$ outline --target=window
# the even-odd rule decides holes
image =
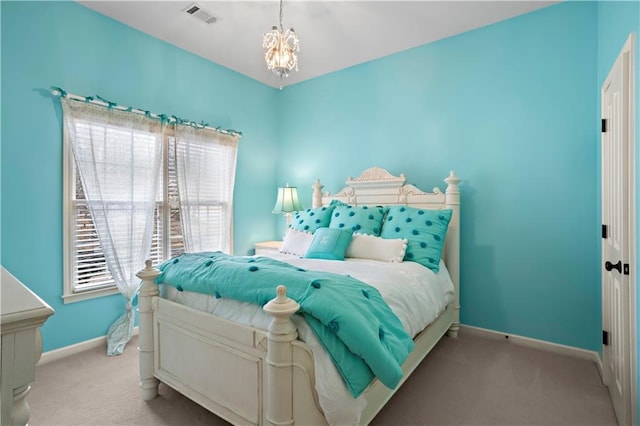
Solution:
[[[80,130],[93,134],[98,133],[105,144],[148,138],[146,142],[162,144],[162,166],[160,170],[160,184],[157,192],[150,257],[155,265],[169,258],[183,253],[186,248],[230,251],[232,194],[235,171],[236,136],[227,141],[226,136],[212,140],[206,136],[217,135],[214,131],[202,138],[200,133],[194,138],[194,128],[182,129],[190,126],[168,125],[163,132],[152,134],[118,126],[118,123],[93,121],[89,115],[85,120],[74,120],[75,134]],[[65,184],[64,193],[64,214],[65,274],[63,300],[67,303],[119,292],[115,282],[108,269],[106,260],[86,198],[67,132],[65,127],[64,154]],[[191,241],[200,239],[198,227],[215,237],[213,242],[203,245]],[[116,206],[122,202],[117,195],[107,194],[102,203]],[[114,167],[121,167],[117,159],[112,159]],[[180,198],[180,187],[185,195]],[[178,177],[179,170],[182,174],[182,181]],[[185,240],[185,230],[189,236]]]

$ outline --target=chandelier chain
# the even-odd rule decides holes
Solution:
[[[283,31],[283,0],[280,0],[280,4],[279,17],[280,30]]]

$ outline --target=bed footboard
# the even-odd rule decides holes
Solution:
[[[154,399],[158,394],[158,386],[160,381],[233,424],[268,424],[277,425],[304,424],[326,424],[315,393],[315,372],[312,353],[307,346],[297,340],[297,330],[290,317],[300,308],[296,302],[286,297],[286,287],[278,286],[277,297],[263,307],[273,317],[268,332],[223,319],[159,297],[159,291],[155,280],[160,273],[147,262],[146,268],[137,274],[144,281],[139,293],[139,329],[140,384],[144,400]]]

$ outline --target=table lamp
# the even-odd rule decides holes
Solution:
[[[302,210],[302,206],[298,198],[297,189],[296,187],[292,187],[287,184],[285,187],[278,187],[277,199],[273,209],[272,213],[277,214],[284,213],[286,220],[286,229],[288,229],[290,225],[292,212]]]

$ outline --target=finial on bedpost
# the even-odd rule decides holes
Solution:
[[[460,204],[459,195],[460,194],[459,190],[458,185],[461,181],[455,174],[453,170],[452,170],[447,178],[443,180],[447,183],[446,195],[447,193],[447,204]]]
[[[322,189],[325,187],[321,183],[319,179],[316,179],[316,180],[312,186],[313,190],[312,204],[312,208],[317,208],[322,206]]]
[[[148,258],[145,262],[145,268],[138,272],[136,276],[142,280],[144,284],[143,285],[150,281],[155,285],[155,280],[161,273],[160,271],[153,267],[152,260]]]
[[[276,289],[277,296],[276,301],[276,303],[285,303],[286,301],[286,287],[283,285],[279,285]]]
[[[286,287],[283,285],[279,285],[276,289],[277,297],[273,299],[264,305],[263,309],[277,319],[287,319],[300,308],[299,304],[286,296]]]
[[[292,343],[297,337],[297,329],[290,317],[301,307],[298,303],[286,296],[286,288],[283,284],[276,288],[277,297],[265,304],[263,309],[273,317],[267,335],[267,391],[266,416],[267,424],[278,425],[293,425],[293,408],[291,396],[293,392],[293,350]]]

